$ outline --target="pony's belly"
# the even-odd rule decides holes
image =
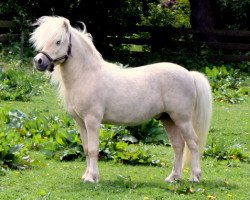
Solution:
[[[105,124],[121,125],[128,126],[133,126],[138,125],[151,119],[152,118],[154,118],[152,117],[150,118],[145,118],[135,119],[135,118],[131,120],[131,119],[126,120],[122,119],[109,119],[111,118],[107,119],[103,119],[102,123]]]
[[[133,111],[129,112],[121,112],[107,113],[104,115],[102,123],[106,124],[125,125],[137,125],[147,121],[153,118],[158,114],[161,112],[157,111],[159,112],[154,111],[140,112],[133,109]]]

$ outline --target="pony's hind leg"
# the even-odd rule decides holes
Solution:
[[[183,151],[185,143],[180,132],[180,131],[179,127],[175,125],[173,121],[169,118],[170,119],[161,119],[162,123],[167,131],[175,154],[174,161],[174,165],[171,173],[165,180],[165,181],[170,182],[175,182],[181,178],[182,172],[182,163]]]
[[[180,132],[190,151],[192,156],[192,163],[191,161],[192,169],[192,174],[190,180],[190,181],[194,182],[198,182],[200,180],[201,176],[200,162],[200,158],[198,146],[198,138],[194,130],[191,119],[189,121],[178,123],[177,125],[180,129],[181,130]]]

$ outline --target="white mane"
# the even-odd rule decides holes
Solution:
[[[69,33],[77,36],[84,41],[84,45],[81,51],[85,55],[86,53],[83,51],[88,51],[87,54],[90,52],[96,59],[102,60],[102,57],[95,47],[93,43],[91,34],[87,33],[85,24],[83,26],[84,30],[80,30],[72,27],[68,19],[62,17],[56,16],[45,16],[38,19],[33,25],[38,26],[32,34],[31,33],[30,41],[33,45],[33,46],[37,51],[41,51],[45,44],[59,40],[64,40],[69,38]],[[65,88],[64,84],[62,80],[61,71],[60,67],[55,67],[54,72],[49,74],[53,83],[58,86],[60,95],[64,100],[64,94]],[[79,44],[72,44],[72,48],[79,49]]]
[[[38,51],[39,51],[43,48],[46,43],[53,41],[61,40],[65,40],[68,36],[69,32],[72,34],[76,34],[82,38],[87,44],[91,49],[92,53],[96,55],[99,58],[101,58],[101,54],[97,51],[92,41],[92,37],[91,34],[87,33],[85,24],[84,26],[84,30],[83,31],[73,28],[70,24],[69,20],[63,17],[55,16],[45,16],[40,18],[32,25],[37,26],[38,26],[32,34],[31,33],[30,41],[33,45],[34,48]]]
[[[67,30],[65,26],[65,25],[69,25],[69,21],[67,19],[60,17],[56,17],[47,16],[39,18],[33,25],[36,26],[38,26],[35,31],[31,34],[30,42],[32,43],[35,49],[39,51],[40,50],[44,47],[44,45],[50,41],[64,40],[67,36]]]

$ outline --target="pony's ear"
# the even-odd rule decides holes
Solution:
[[[39,18],[30,26],[37,27],[35,26],[39,26],[51,17],[47,16],[43,16]]]
[[[81,21],[76,21],[77,25],[79,24],[80,26],[77,27],[85,34],[86,32],[87,34],[87,29],[85,23]]]
[[[69,22],[68,22],[64,20],[63,23],[63,25],[68,33],[69,30]]]

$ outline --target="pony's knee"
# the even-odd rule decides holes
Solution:
[[[99,149],[95,147],[89,147],[87,151],[88,152],[88,156],[93,157],[95,157],[99,155]]]
[[[83,147],[85,155],[88,156],[88,145],[86,144],[84,144]]]

